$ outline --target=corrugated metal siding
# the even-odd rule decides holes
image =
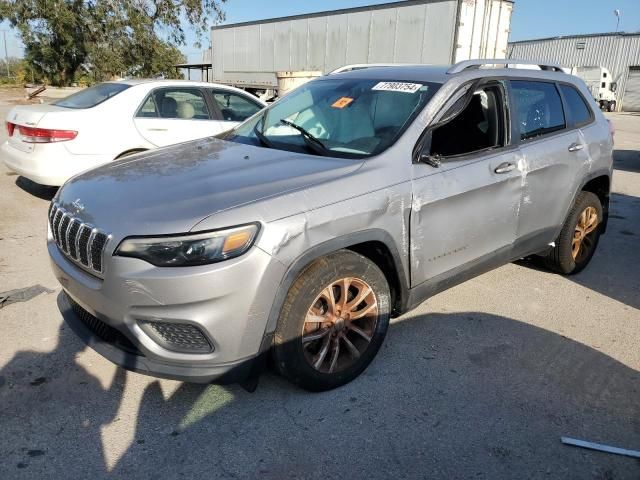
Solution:
[[[618,83],[618,109],[624,108],[626,87],[630,66],[640,66],[640,34],[634,35],[572,36],[573,37],[510,43],[508,58],[553,62],[569,67],[578,66],[601,66],[606,68],[611,72],[613,80]],[[576,44],[584,42],[584,49],[578,49]]]
[[[629,75],[626,88],[625,95],[625,99],[623,109],[630,111],[640,111],[640,69],[634,69],[629,71]]]

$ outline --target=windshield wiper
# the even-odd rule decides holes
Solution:
[[[270,148],[274,148],[274,146],[272,142],[268,140],[268,139],[264,134],[257,126],[264,123],[264,116],[263,114],[262,121],[263,122],[257,122],[255,126],[254,127],[254,133],[260,142],[266,147]]]
[[[302,127],[290,121],[285,119],[280,119],[279,123],[286,125],[300,132],[307,145],[313,150],[317,153],[324,155],[330,155],[332,154],[331,150],[326,147],[323,142],[314,136]]]

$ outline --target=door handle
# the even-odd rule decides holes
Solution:
[[[165,128],[149,128],[146,130],[151,131],[158,131],[158,132],[162,131],[166,131],[169,129]]]
[[[494,169],[495,173],[500,174],[509,173],[507,172],[513,171],[516,167],[516,165],[510,162],[504,162]]]
[[[571,152],[575,152],[583,149],[584,147],[584,145],[580,143],[573,143],[568,147],[568,151]]]

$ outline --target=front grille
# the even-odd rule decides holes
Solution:
[[[123,334],[118,330],[105,323],[96,317],[92,315],[78,304],[71,298],[67,296],[68,301],[71,305],[74,312],[81,321],[86,326],[99,338],[103,341],[129,353],[140,356],[142,355],[138,348]]]
[[[199,328],[193,325],[176,323],[149,321],[140,321],[141,328],[160,345],[165,348],[173,351],[185,353],[210,353],[213,349],[210,343]]]
[[[53,237],[57,245],[66,257],[94,272],[101,274],[103,270],[103,257],[109,236],[91,225],[83,222],[79,219],[75,218],[56,203],[52,203],[49,212],[49,221]]]

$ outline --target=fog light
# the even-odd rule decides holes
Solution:
[[[140,320],[139,323],[143,331],[148,335],[157,343],[164,348],[172,351],[184,353],[209,353],[213,351],[213,347],[200,329],[196,326],[189,324],[163,322],[143,320]]]

